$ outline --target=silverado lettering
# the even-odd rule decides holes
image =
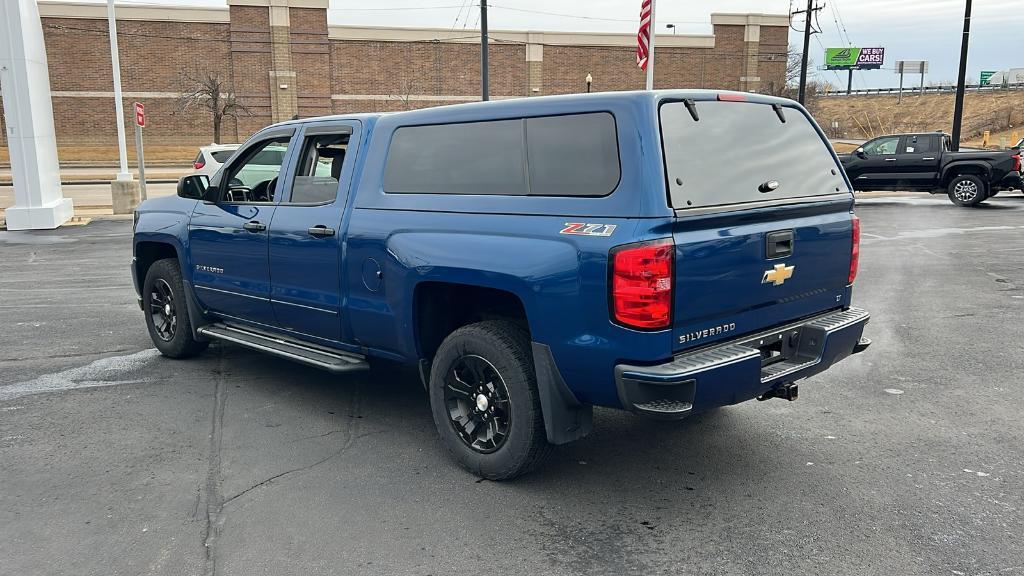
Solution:
[[[723,333],[735,331],[736,327],[736,323],[731,323],[706,329],[700,331],[690,332],[683,334],[678,337],[678,341],[680,344],[684,344],[711,336],[716,336]]]

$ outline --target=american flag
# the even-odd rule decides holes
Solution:
[[[636,58],[638,67],[643,70],[646,70],[648,62],[649,50],[652,9],[652,0],[642,0],[642,4],[640,14],[640,25],[637,36],[638,46],[637,44]]]

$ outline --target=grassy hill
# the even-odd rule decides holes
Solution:
[[[896,94],[817,97],[810,104],[811,113],[832,138],[866,139],[889,133],[934,131],[951,132],[954,98],[954,93],[916,95],[905,92],[900,104]],[[983,131],[990,131],[989,147],[998,147],[1015,144],[1014,133],[1024,136],[1024,90],[990,92],[967,92],[965,99],[962,138],[966,145],[981,145]],[[839,129],[834,131],[831,127],[833,121],[838,121]]]

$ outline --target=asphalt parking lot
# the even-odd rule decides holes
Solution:
[[[131,220],[97,220],[86,226],[43,232],[0,232],[0,574],[181,574],[260,575],[365,574],[699,574],[1004,575],[1024,573],[1024,328],[1024,196],[1005,193],[978,209],[956,209],[944,197],[874,198],[859,203],[864,236],[855,304],[872,311],[870,350],[801,385],[799,402],[749,402],[668,425],[613,411],[597,411],[592,436],[558,450],[546,468],[509,484],[477,481],[446,456],[433,428],[424,392],[414,375],[391,368],[345,379],[216,342],[198,359],[177,362],[159,357],[149,341],[129,278]]]

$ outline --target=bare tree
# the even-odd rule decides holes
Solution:
[[[798,93],[800,76],[802,61],[802,56],[801,52],[797,50],[795,46],[790,45],[787,50],[786,59],[786,65],[783,85],[779,85],[771,81],[765,90],[772,95],[790,98],[796,98]],[[809,74],[813,69],[813,64],[808,62]],[[809,84],[813,83],[809,80]]]
[[[405,110],[412,110],[412,96],[418,84],[416,80],[412,78],[404,77],[399,80],[399,94],[390,94],[389,98],[393,100],[397,100],[401,102]]]
[[[216,144],[221,142],[221,130],[224,119],[251,115],[249,109],[239,103],[235,95],[232,84],[222,76],[223,72],[219,70],[198,67],[190,71],[181,73],[180,77],[181,87],[181,95],[177,102],[178,111],[182,113],[197,109],[212,115],[213,125],[213,140]]]

